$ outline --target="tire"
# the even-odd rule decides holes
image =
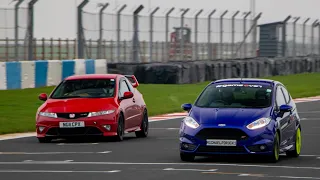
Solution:
[[[120,115],[119,118],[118,123],[117,134],[115,138],[116,141],[123,141],[124,133],[124,119],[122,115]]]
[[[51,139],[44,137],[46,138],[38,138],[38,142],[41,143],[50,143],[51,141]]]
[[[294,148],[295,146],[294,150],[288,151],[286,153],[287,156],[290,157],[299,157],[301,150],[301,130],[299,127],[296,131],[295,135]]]
[[[280,153],[280,142],[279,133],[277,132],[275,137],[274,140],[272,155],[269,156],[268,159],[270,162],[275,163],[279,161]]]
[[[194,161],[195,157],[196,156],[188,154],[182,153],[180,153],[180,158],[181,160],[186,162],[190,162]]]
[[[142,121],[140,126],[141,130],[140,131],[136,131],[136,133],[135,131],[136,137],[140,138],[144,138],[148,136],[148,131],[149,127],[148,116],[147,111],[144,111],[144,113]]]

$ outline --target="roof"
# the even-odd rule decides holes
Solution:
[[[282,25],[285,23],[283,21],[279,21],[277,22],[268,23],[257,25],[260,27],[265,26],[278,25]]]
[[[118,76],[122,76],[119,74],[87,74],[83,75],[76,75],[70,76],[64,79],[67,80],[72,80],[87,79],[114,79]]]
[[[266,83],[271,84],[277,82],[275,81],[270,79],[266,79],[250,78],[231,78],[227,79],[223,79],[211,82],[213,83],[217,83],[232,82],[239,82],[243,81],[248,82]]]

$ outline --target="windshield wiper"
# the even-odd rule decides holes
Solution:
[[[75,98],[82,98],[82,96],[62,96],[60,97],[54,97],[51,99],[62,99]]]

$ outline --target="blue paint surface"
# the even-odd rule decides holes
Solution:
[[[75,61],[73,60],[63,60],[62,63],[62,80],[66,78],[75,74]]]
[[[95,74],[95,61],[92,59],[89,59],[85,60],[86,75],[87,74]]]
[[[21,63],[19,62],[6,62],[6,71],[7,85],[7,89],[21,89],[22,80],[21,77]]]
[[[48,68],[48,61],[35,61],[35,87],[42,87],[47,86],[47,80],[48,74],[47,76]]]

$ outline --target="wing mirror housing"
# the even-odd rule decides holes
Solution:
[[[293,107],[289,105],[281,105],[279,109],[281,113],[282,112],[288,112],[292,111]]]
[[[44,101],[46,101],[48,98],[47,94],[43,93],[42,93],[38,96],[39,100]]]
[[[282,118],[284,114],[284,113],[292,111],[293,107],[289,105],[281,105],[279,108],[279,112],[277,113],[277,117],[281,117]]]
[[[186,103],[184,104],[182,104],[181,108],[185,111],[189,112],[192,108],[192,104]]]
[[[129,91],[127,93],[126,91],[121,99],[129,99],[133,97],[133,93]]]

